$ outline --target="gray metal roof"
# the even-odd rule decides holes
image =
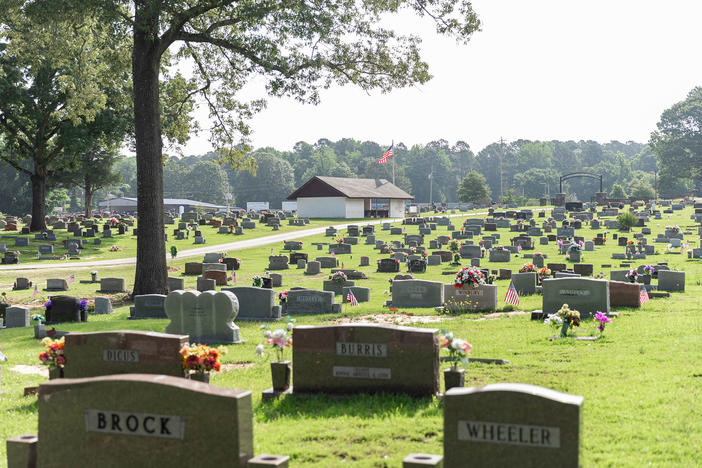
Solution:
[[[197,206],[205,208],[226,208],[226,206],[213,204],[197,201],[186,199],[176,199],[164,198],[164,205],[170,205]],[[137,202],[137,198],[129,197],[118,197],[120,198],[115,198],[108,201],[104,201],[99,203],[100,206],[105,206],[119,204],[119,200],[124,200],[135,203]]]
[[[401,199],[413,199],[414,197],[385,179],[370,179],[315,176],[300,187],[287,198],[288,200],[300,197],[312,197],[325,196],[319,194],[315,188],[319,188],[320,184],[328,186],[348,198],[378,198]]]

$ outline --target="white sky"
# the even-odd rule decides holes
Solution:
[[[476,0],[472,3],[482,22],[482,28],[466,46],[435,34],[430,21],[404,17],[397,21],[397,30],[417,32],[423,39],[423,58],[428,62],[433,79],[424,86],[368,95],[354,87],[336,87],[324,92],[319,106],[303,105],[291,99],[268,99],[268,107],[252,120],[254,147],[269,146],[289,151],[297,141],[316,142],[319,138],[370,140],[386,146],[393,140],[411,146],[442,138],[452,143],[464,139],[475,152],[502,137],[509,141],[518,139],[547,140],[647,141],[663,110],[680,100],[696,85],[702,85],[702,26],[702,0],[645,0]],[[184,149],[184,154],[202,154],[211,149],[205,133],[192,139]],[[207,113],[198,112],[197,117],[206,128]]]

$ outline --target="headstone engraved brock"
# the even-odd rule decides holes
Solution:
[[[483,387],[453,388],[446,392],[444,399],[444,454],[446,466],[466,466],[466,460],[470,460],[470,466],[510,467],[519,466],[542,467],[579,467],[580,432],[583,397],[558,392],[550,389],[524,384],[488,384]]]
[[[92,466],[110,467],[129,466],[225,466],[244,467],[253,454],[253,440],[251,392],[216,387],[177,377],[145,374],[125,374],[79,379],[55,379],[40,385],[38,403],[39,418],[36,467],[74,467],[89,459]],[[227,450],[212,450],[211,440],[218,440],[226,445]],[[56,431],[56,427],[71,428],[67,430]]]
[[[434,329],[423,329],[388,325],[355,324],[351,325],[316,326],[298,326],[293,331],[294,346],[293,351],[293,375],[294,393],[340,393],[379,392],[402,393],[418,396],[431,396],[439,391],[438,331]]]

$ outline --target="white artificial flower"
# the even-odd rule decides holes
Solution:
[[[451,348],[457,351],[462,351],[465,345],[465,341],[461,339],[454,339],[451,343]]]
[[[267,338],[271,337],[271,332],[270,330],[266,330],[264,333],[264,337]]]
[[[292,322],[288,322],[286,325],[286,329],[289,331],[293,329],[293,325],[294,326]]]
[[[272,332],[271,337],[274,339],[284,339],[286,335],[286,331],[282,329],[276,329],[276,330]]]
[[[446,341],[447,339],[450,343],[452,341],[454,336],[453,332],[450,332],[445,335]]]
[[[256,355],[260,357],[261,357],[264,355],[265,351],[264,345],[262,344],[260,344],[256,346],[255,351]]]

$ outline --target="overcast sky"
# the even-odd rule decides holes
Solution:
[[[252,120],[254,147],[268,146],[289,151],[297,141],[315,142],[321,138],[336,140],[346,137],[388,145],[393,140],[411,146],[442,138],[452,144],[459,140],[466,141],[475,152],[502,137],[509,141],[518,139],[547,140],[647,141],[663,110],[683,98],[695,86],[702,85],[702,1],[596,0],[584,1],[544,0],[477,0],[472,3],[483,24],[467,45],[458,45],[449,38],[436,36],[429,21],[405,17],[397,20],[397,30],[417,32],[423,39],[423,55],[434,78],[424,86],[368,95],[353,86],[333,88],[322,93],[322,102],[319,106],[303,105],[291,99],[268,99],[268,107]],[[184,149],[184,154],[201,154],[211,149],[205,134],[193,138]],[[197,118],[206,126],[207,114],[199,112]]]

